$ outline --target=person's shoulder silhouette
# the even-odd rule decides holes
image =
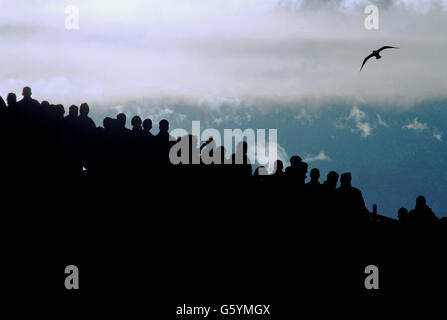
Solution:
[[[5,112],[7,110],[7,106],[3,98],[0,95],[0,112]]]

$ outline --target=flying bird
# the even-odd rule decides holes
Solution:
[[[381,57],[380,52],[385,49],[390,49],[392,48],[399,49],[398,47],[388,46],[384,46],[377,50],[373,50],[372,53],[365,58],[360,69],[360,71],[361,71],[367,61],[372,57],[376,57],[376,59],[380,59]]]

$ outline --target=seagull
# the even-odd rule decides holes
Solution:
[[[367,61],[368,60],[372,57],[376,57],[376,59],[380,59],[381,57],[380,52],[385,49],[396,48],[394,49],[399,49],[398,47],[388,46],[384,46],[377,50],[373,50],[372,53],[365,58],[360,69],[360,72]]]

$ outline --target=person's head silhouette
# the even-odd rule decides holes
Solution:
[[[103,127],[108,130],[112,129],[113,125],[113,119],[109,117],[105,117],[103,120]]]
[[[352,187],[351,186],[351,179],[352,181],[351,173],[349,172],[345,173],[343,173],[340,178],[341,187],[346,188]]]
[[[77,117],[78,115],[78,107],[75,105],[71,105],[69,108],[69,116],[73,117]]]
[[[335,185],[337,184],[339,176],[337,172],[334,171],[330,171],[327,176],[327,179],[328,183]]]
[[[117,119],[117,123],[120,128],[124,128],[126,124],[127,118],[125,114],[123,113],[119,113],[116,118]]]
[[[280,160],[276,160],[274,164],[274,172],[277,173],[282,172],[282,171],[284,167],[283,162]]]
[[[14,93],[9,93],[7,97],[7,103],[9,107],[14,106],[16,104],[17,100],[16,94]]]
[[[32,94],[32,91],[30,87],[27,86],[23,88],[22,93],[23,97],[27,99],[31,98]]]
[[[169,122],[165,119],[164,119],[159,122],[159,131],[162,132],[166,132],[164,133],[168,132],[169,128]]]
[[[80,107],[79,113],[80,111],[80,116],[86,117],[89,113],[89,107],[87,103],[82,103]]]
[[[142,124],[143,126],[143,130],[146,132],[150,132],[150,131],[152,128],[152,120],[148,118],[144,120]]]
[[[131,123],[132,127],[136,128],[140,128],[142,124],[142,121],[140,117],[138,116],[134,116],[131,121]]]
[[[313,168],[310,173],[310,175],[311,181],[318,182],[318,181],[320,177],[320,173],[319,169],[315,168]]]
[[[300,157],[296,155],[295,155],[290,158],[290,163],[291,167],[295,167],[299,166],[299,165],[302,161],[301,157]]]
[[[57,117],[60,119],[62,119],[65,113],[65,110],[63,105],[59,104],[55,106],[56,112]]]
[[[416,210],[421,210],[425,209],[426,205],[426,198],[423,196],[421,195],[417,197],[416,202]]]
[[[405,208],[400,208],[398,211],[398,219],[402,221],[403,220],[407,217],[408,213],[408,210]]]

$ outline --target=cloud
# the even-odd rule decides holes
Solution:
[[[443,133],[437,129],[435,128],[433,132],[433,136],[436,140],[441,141],[442,141],[442,137]]]
[[[366,113],[358,108],[357,106],[354,106],[346,120],[353,120],[355,123],[356,129],[352,129],[353,132],[359,131],[361,133],[361,137],[367,137],[371,134],[372,128],[370,124],[368,122],[364,121],[366,118]]]
[[[413,121],[408,123],[402,127],[409,130],[421,131],[427,129],[427,123],[423,123],[418,121],[418,117],[416,117]]]
[[[378,121],[379,125],[385,127],[389,128],[388,122],[387,124],[381,117],[380,114],[377,114]]]
[[[298,121],[306,122],[310,124],[311,123],[312,123],[315,118],[315,116],[310,114],[307,110],[303,108],[299,110],[298,114],[296,114],[294,118]]]
[[[83,101],[104,106],[122,104],[135,99],[175,99],[201,106],[231,105],[238,108],[248,105],[271,105],[265,101],[288,105],[297,105],[301,102],[316,104],[336,99],[358,104],[390,105],[407,109],[425,99],[445,98],[445,75],[447,71],[443,53],[447,51],[444,31],[447,27],[447,14],[445,1],[423,1],[424,7],[416,1],[386,1],[387,5],[380,5],[381,32],[365,30],[363,8],[368,1],[313,1],[247,0],[236,1],[216,0],[112,1],[108,0],[46,1],[2,1],[2,11],[9,13],[1,18],[2,45],[9,50],[2,50],[2,63],[9,67],[0,69],[0,95],[5,95],[10,91],[19,92],[24,85],[31,84],[36,98],[69,104]],[[399,46],[400,50],[386,52],[380,61],[371,61],[362,72],[358,72],[363,56],[384,43]],[[70,3],[80,8],[80,29],[76,31],[64,30],[64,7]]]
[[[305,162],[322,161],[327,161],[332,159],[327,155],[325,154],[324,150],[321,150],[317,155],[313,155],[313,156],[309,154],[305,154],[305,158],[302,160]]]
[[[289,157],[286,149],[279,144],[274,142],[273,147],[276,148],[277,155],[276,159],[269,160],[268,163],[263,165],[267,170],[271,174],[274,170],[274,162],[277,160],[282,160],[284,167],[289,166]],[[258,153],[264,155],[268,154],[267,149],[268,151],[269,145],[265,145],[261,147],[260,145],[255,144],[253,145],[249,145],[247,154],[249,159],[254,163],[256,158]]]

